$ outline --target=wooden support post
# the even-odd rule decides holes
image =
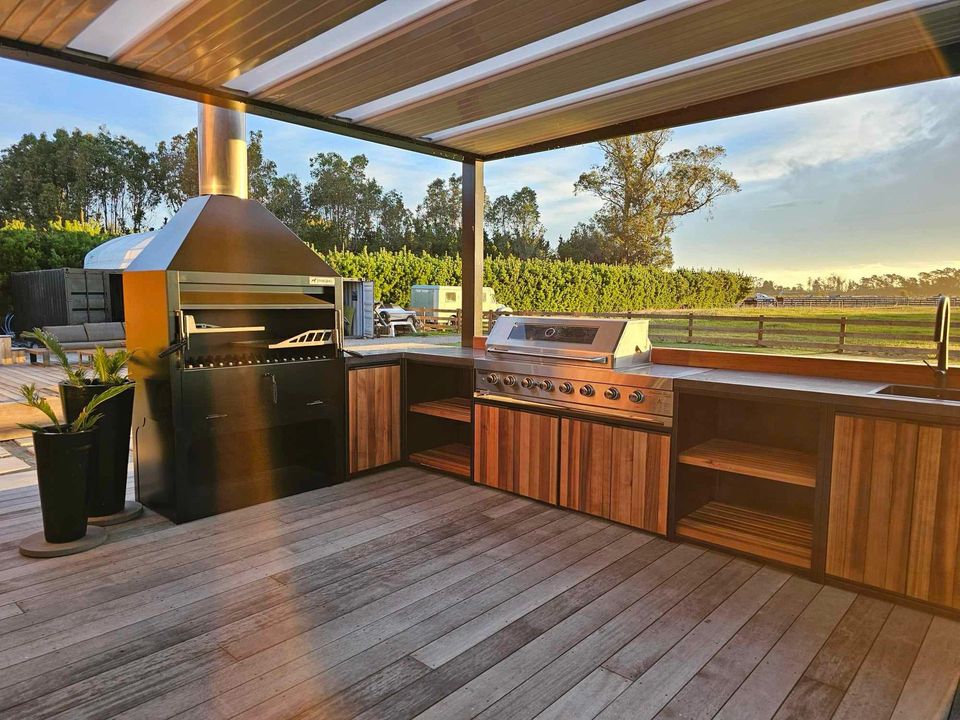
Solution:
[[[688,343],[692,343],[694,335],[694,314],[690,312],[688,319]]]
[[[757,346],[761,347],[763,343],[764,321],[764,316],[760,314],[758,324]]]
[[[846,325],[847,319],[845,315],[840,318],[839,330],[838,353],[842,354],[844,350],[845,338]]]
[[[484,204],[483,161],[464,161],[462,165],[462,223],[461,246],[462,270],[462,299],[461,340],[462,346],[471,348],[475,338],[483,335],[482,320],[482,301],[484,246],[483,240]]]

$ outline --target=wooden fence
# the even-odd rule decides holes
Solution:
[[[847,307],[851,308],[864,307],[917,307],[936,306],[940,296],[926,297],[870,296],[833,296],[829,297],[819,296],[784,296],[774,306],[779,307],[829,307],[840,308]],[[951,298],[954,303],[960,303],[960,298]]]
[[[664,312],[584,313],[550,313],[524,312],[525,315],[546,315],[576,317],[620,317],[649,319],[651,338],[655,344],[675,346],[691,345],[712,348],[759,348],[785,352],[794,351],[861,355],[909,360],[929,360],[934,356],[936,345],[933,339],[934,319],[919,319],[786,317],[782,315],[751,314],[718,316],[709,314]],[[460,311],[414,308],[425,329],[460,329]],[[951,357],[960,361],[960,320],[951,323],[952,336]],[[483,315],[484,332],[488,332],[498,314],[488,310]]]

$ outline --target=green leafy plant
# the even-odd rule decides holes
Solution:
[[[99,384],[108,385],[118,385],[125,384],[129,381],[121,372],[126,368],[128,361],[132,358],[136,351],[128,351],[121,348],[109,354],[103,347],[97,346],[92,357],[92,367]]]
[[[37,432],[72,433],[82,432],[94,428],[101,418],[101,414],[94,412],[98,406],[134,386],[131,382],[118,385],[114,385],[92,397],[73,422],[68,424],[62,424],[47,399],[40,395],[35,384],[21,386],[20,392],[24,399],[21,404],[37,409],[51,420],[51,427],[46,427],[34,424],[19,424],[23,428]]]
[[[74,366],[70,361],[65,351],[56,336],[39,328],[35,328],[31,331],[24,332],[22,336],[38,341],[52,353],[65,373],[69,384],[83,387],[86,383],[86,369],[81,366]]]

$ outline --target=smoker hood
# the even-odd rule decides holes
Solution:
[[[337,277],[337,273],[267,209],[257,201],[226,195],[206,195],[189,199],[130,264],[126,271],[162,270],[320,276]]]

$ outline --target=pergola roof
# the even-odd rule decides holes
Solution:
[[[250,112],[456,159],[493,159],[598,139],[949,76],[960,70],[960,0],[645,0],[149,0],[0,0],[0,55],[214,103],[243,102]]]

